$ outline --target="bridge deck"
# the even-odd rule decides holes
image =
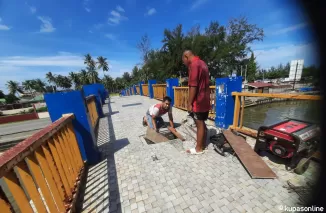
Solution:
[[[104,105],[104,110],[106,117],[100,119],[99,124],[98,145],[103,155],[104,160],[89,169],[83,204],[83,212],[245,212],[279,212],[279,205],[297,206],[298,196],[293,193],[289,194],[283,186],[289,180],[300,183],[310,180],[312,176],[316,176],[316,166],[311,166],[305,174],[300,176],[285,171],[284,165],[274,163],[264,158],[267,163],[277,175],[279,179],[269,180],[251,179],[249,175],[236,157],[223,157],[216,153],[210,146],[205,154],[196,156],[190,156],[185,153],[181,152],[179,148],[171,143],[161,143],[150,145],[144,144],[138,136],[146,134],[146,128],[141,125],[142,117],[149,106],[158,102],[142,96],[130,96],[128,97],[112,97],[109,105]],[[177,109],[173,109],[175,123],[180,123],[186,112]],[[187,141],[183,142],[183,149],[194,145],[187,137]],[[152,155],[156,155],[158,160],[153,160]],[[163,120],[168,121],[165,115]]]

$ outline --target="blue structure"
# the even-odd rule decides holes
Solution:
[[[96,105],[99,117],[103,117],[104,115],[102,107],[102,99],[100,86],[97,84],[92,84],[88,85],[84,85],[82,88],[84,95],[85,99],[87,96],[94,95],[96,98]]]
[[[61,118],[63,114],[74,113],[75,118],[72,122],[81,154],[83,160],[88,162],[90,165],[98,163],[100,159],[100,154],[97,149],[96,141],[94,131],[92,127],[85,103],[84,96],[81,91],[74,91],[70,92],[51,93],[43,95],[46,102],[52,123]]]
[[[173,87],[177,87],[179,85],[178,78],[169,78],[171,79],[167,79],[166,82],[166,92],[167,96],[169,96],[172,100],[171,106],[175,105],[174,104],[174,91]]]
[[[136,85],[133,85],[134,94],[136,95],[137,93]]]
[[[142,84],[144,84],[144,82],[143,81],[139,83],[140,93],[141,96],[143,96]]]
[[[242,78],[241,76],[239,77],[221,78],[217,78],[216,81],[216,112],[215,123],[216,127],[224,128],[226,129],[231,125],[233,124],[234,108],[235,101],[233,97],[232,96],[232,92],[241,92],[242,90]]]
[[[154,95],[153,86],[151,85],[156,84],[157,81],[155,80],[148,80],[148,88],[149,92],[149,96],[152,100],[154,97]]]

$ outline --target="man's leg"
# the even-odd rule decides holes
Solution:
[[[153,126],[152,120],[152,117],[148,114],[146,114],[146,118],[147,126],[151,128],[151,129],[155,128]]]
[[[156,125],[157,129],[159,129],[164,125],[164,121],[162,117],[157,117],[156,120]]]
[[[195,123],[196,123],[197,131],[197,137],[196,152],[202,152],[204,150],[205,142],[205,128],[206,126],[204,120],[196,120]]]

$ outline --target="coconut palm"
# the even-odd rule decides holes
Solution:
[[[93,83],[96,83],[100,80],[98,76],[98,72],[94,69],[88,69],[87,74],[89,78],[89,81]]]
[[[45,93],[46,91],[45,86],[46,88],[46,83],[40,79],[35,79],[37,80],[33,80],[33,89],[36,91],[41,93]]]
[[[90,54],[87,54],[85,55],[84,64],[86,64],[89,69],[95,69],[96,65],[96,63],[92,58]]]
[[[104,72],[109,70],[109,67],[107,62],[107,58],[101,57],[103,56],[99,56],[97,59],[98,67],[98,69],[102,69],[103,73],[103,76],[105,76]]]
[[[81,85],[81,82],[80,77],[77,73],[71,72],[70,71],[69,76],[70,80],[74,83],[75,89],[80,89]]]
[[[89,80],[87,71],[83,69],[81,69],[81,70],[78,75],[79,75],[79,79],[80,79],[82,85],[90,84],[90,81]]]
[[[22,82],[22,87],[23,85],[24,90],[26,90],[30,92],[30,95],[31,93],[33,97],[34,95],[33,90],[34,84],[33,80],[24,80],[26,81]]]
[[[15,81],[10,81],[12,80],[8,81],[6,84],[7,88],[8,89],[10,94],[15,95],[16,93],[19,89],[19,83]]]
[[[68,77],[60,75],[59,74],[56,78],[56,84],[60,87],[66,89],[67,89],[71,88],[72,84],[70,79]]]
[[[49,72],[47,73],[46,74],[46,78],[48,82],[48,83],[53,84],[55,84],[57,87],[58,85],[56,85],[56,77],[55,75],[54,75],[50,72]],[[55,87],[53,87],[53,90],[56,91]]]

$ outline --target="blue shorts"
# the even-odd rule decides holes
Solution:
[[[161,128],[164,124],[164,119],[163,121],[162,117],[157,117],[155,118],[156,122],[156,125],[157,129]],[[152,119],[151,115],[147,114],[146,115],[147,122],[149,126],[149,127],[153,129],[154,128],[153,126]]]

